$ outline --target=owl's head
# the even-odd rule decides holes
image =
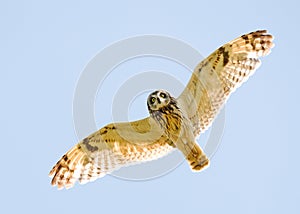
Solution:
[[[170,94],[166,91],[162,90],[158,90],[156,91],[155,91],[148,96],[147,102],[148,110],[151,111],[155,111],[161,109],[161,108],[166,106],[170,103],[172,98]]]

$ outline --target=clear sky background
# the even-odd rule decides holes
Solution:
[[[260,213],[299,213],[300,190],[299,185],[299,117],[299,20],[299,4],[295,1],[185,1],[179,4],[172,1],[116,1],[50,1],[0,1],[0,37],[1,149],[1,174],[0,207],[1,213],[239,213],[247,214]],[[226,106],[226,125],[221,145],[212,160],[210,168],[201,173],[196,174],[191,172],[187,164],[183,164],[169,174],[154,180],[136,182],[123,180],[108,176],[84,186],[78,185],[68,191],[58,191],[50,185],[49,171],[55,162],[72,146],[78,141],[74,128],[72,110],[72,103],[76,84],[85,65],[101,50],[116,41],[136,35],[149,34],[166,35],[185,41],[206,56],[218,47],[240,35],[258,29],[268,29],[275,37],[276,46],[269,56],[263,59],[263,64],[255,75],[233,95]],[[101,105],[97,99],[96,115],[98,128],[112,121],[110,117],[102,117],[101,108],[106,109],[104,97]],[[134,108],[141,117],[146,116],[145,103],[141,98]],[[157,60],[150,61],[147,69],[156,69]],[[137,69],[133,60],[125,68]],[[108,84],[103,90],[110,90]],[[163,62],[158,69],[163,69]]]

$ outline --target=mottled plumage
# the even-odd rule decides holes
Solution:
[[[52,179],[52,185],[57,185],[58,188],[71,188],[77,180],[81,183],[92,181],[122,167],[157,159],[166,155],[175,149],[179,149],[185,157],[193,171],[200,171],[209,165],[209,160],[196,142],[196,138],[207,129],[232,92],[248,79],[260,65],[259,57],[267,55],[273,46],[273,37],[264,30],[261,30],[244,35],[222,46],[205,59],[196,67],[188,84],[180,96],[176,99],[164,90],[159,90],[152,93],[148,96],[147,104],[150,116],[144,119],[132,122],[116,123],[107,125],[84,139],[77,144],[60,159],[50,172]]]

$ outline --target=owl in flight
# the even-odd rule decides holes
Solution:
[[[272,42],[273,38],[266,30],[260,30],[242,36],[220,47],[197,65],[185,89],[178,98],[174,98],[169,92],[162,90],[155,91],[148,96],[147,105],[150,116],[139,121],[115,123],[107,125],[84,139],[72,148],[58,161],[48,175],[53,178],[51,184],[60,188],[71,188],[77,180],[82,184],[93,181],[122,167],[154,160],[162,157],[177,149],[181,151],[193,171],[201,171],[209,165],[209,159],[197,143],[196,138],[210,126],[216,116],[231,94],[254,73],[261,63],[259,57],[265,56],[270,53],[272,47],[274,46]]]

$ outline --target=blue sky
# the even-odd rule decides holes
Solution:
[[[297,203],[300,197],[299,178],[299,140],[296,135],[298,130],[299,88],[298,58],[299,54],[299,4],[295,1],[257,1],[245,2],[228,0],[223,2],[205,1],[187,1],[180,3],[169,1],[125,1],[121,3],[116,1],[87,1],[83,2],[65,1],[53,1],[45,3],[41,1],[5,1],[0,3],[0,20],[1,32],[0,36],[1,78],[1,128],[2,140],[1,209],[3,213],[18,213],[22,212],[41,213],[80,213],[84,212],[119,213],[179,213],[183,212],[230,213],[298,213],[300,209]],[[186,163],[182,164],[172,172],[157,179],[135,182],[108,176],[83,186],[79,185],[68,191],[58,191],[50,185],[50,179],[47,175],[56,160],[78,141],[73,121],[72,104],[76,85],[83,70],[89,61],[104,48],[117,41],[137,35],[152,34],[168,36],[184,41],[206,56],[221,45],[242,34],[259,29],[266,29],[275,36],[275,47],[270,55],[262,60],[262,65],[254,76],[233,95],[226,106],[226,123],[221,145],[212,160],[210,168],[199,174],[192,173]],[[124,70],[130,70],[129,75],[133,75],[141,69],[167,70],[175,76],[183,67],[166,61],[149,58],[130,62],[116,68],[115,74]],[[100,127],[112,121],[108,106],[105,101],[110,96],[105,94],[97,96],[95,114],[97,126]],[[145,101],[142,96],[133,103],[130,118],[146,117]],[[111,77],[103,86],[102,91],[115,90],[118,86]]]

